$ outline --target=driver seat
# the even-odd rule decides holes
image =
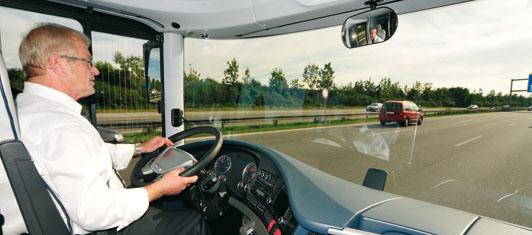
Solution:
[[[386,40],[386,31],[383,29],[382,28],[381,24],[377,24],[376,26],[375,24],[375,27],[377,31],[377,36],[384,40]]]
[[[71,234],[67,228],[53,200],[47,190],[47,186],[40,176],[31,159],[31,158],[24,145],[18,138],[19,134],[18,121],[10,86],[5,63],[2,56],[2,52],[0,47],[0,130],[0,156],[1,160],[0,167],[0,186],[2,186],[2,191],[0,194],[0,212],[3,214],[6,224],[0,228],[0,234],[3,234],[1,228],[5,228],[5,232],[11,234],[28,232],[33,235],[48,234]]]

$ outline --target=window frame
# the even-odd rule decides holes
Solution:
[[[10,8],[22,10],[26,11],[71,19],[78,21],[83,29],[83,33],[92,41],[92,31],[140,39],[156,41],[163,38],[163,34],[158,32],[152,28],[140,22],[111,15],[94,11],[91,7],[81,8],[45,1],[32,0],[28,1],[20,1],[0,0],[0,6]],[[89,117],[92,124],[97,128],[96,110],[95,97],[92,95],[86,98],[89,104]],[[164,64],[163,57],[163,52],[161,49],[161,64]],[[164,74],[161,72],[161,82],[164,82]],[[89,46],[89,52],[93,53],[92,46]]]

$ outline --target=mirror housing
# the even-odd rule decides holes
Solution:
[[[162,45],[161,40],[155,39],[157,40],[151,40],[143,44],[143,55],[145,71],[146,85],[146,95],[148,103],[157,103],[161,100],[162,90],[162,85],[161,81],[163,68],[162,67],[162,54],[160,53]]]
[[[386,41],[392,37],[398,26],[398,18],[396,13],[392,9],[385,7],[367,11],[347,18],[344,22],[341,33],[342,43],[348,48],[354,48]]]

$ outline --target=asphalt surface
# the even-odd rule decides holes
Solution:
[[[257,143],[271,147],[319,169],[346,180],[361,184],[368,168],[378,168],[388,171],[388,178],[385,191],[434,203],[526,226],[532,228],[532,112],[508,112],[426,118],[421,126],[400,127],[391,123],[383,127],[379,123],[333,127],[329,127],[235,136],[231,138]]]
[[[385,191],[482,215],[532,228],[532,148],[532,112],[521,112],[506,112],[426,118],[421,126],[400,127],[391,123],[383,127],[378,123],[302,129],[296,130],[226,136],[226,138],[253,142],[273,148],[321,170],[351,182],[362,184],[367,168],[378,168],[388,171],[388,176]]]

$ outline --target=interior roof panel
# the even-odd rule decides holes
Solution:
[[[142,22],[160,32],[174,32],[189,37],[199,38],[203,34],[208,34],[210,39],[225,39],[268,36],[302,31],[342,24],[346,17],[369,9],[363,4],[368,0],[233,0],[229,1],[215,0],[200,1],[178,0],[137,1],[127,0],[49,0],[58,3],[85,8],[89,6],[94,8],[94,10],[119,15]],[[379,4],[388,6],[400,14],[469,1],[471,0],[440,0],[436,1],[418,0],[386,0]]]

